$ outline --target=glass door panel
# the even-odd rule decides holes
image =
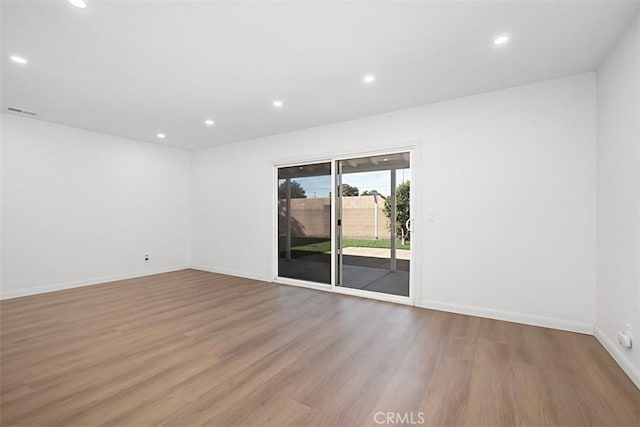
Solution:
[[[336,286],[408,297],[409,293],[410,249],[411,245],[410,220],[410,152],[340,160],[336,162],[336,239],[335,243],[336,255]]]
[[[326,163],[309,164],[290,167],[278,168],[278,277],[288,278],[331,285],[331,192],[332,181],[331,162]]]

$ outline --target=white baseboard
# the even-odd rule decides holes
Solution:
[[[176,266],[144,270],[136,272],[111,275],[88,279],[64,282],[52,285],[30,288],[13,291],[3,292],[0,296],[1,300],[16,298],[20,297],[69,289],[100,284],[110,282],[135,278],[187,269],[189,265]]]
[[[603,331],[596,325],[594,328],[594,335],[596,338],[633,382],[640,390],[640,369],[632,364],[629,358],[624,354],[624,350],[615,342],[605,335]]]
[[[261,281],[270,282],[274,281],[269,276],[232,270],[224,269],[196,264],[191,264],[188,268],[214,273],[237,277],[254,280]]]
[[[417,302],[415,306],[436,310],[468,315],[505,321],[549,328],[592,335],[593,333],[593,325],[591,324],[562,319],[505,311],[489,309],[480,307],[454,304],[432,300],[422,300],[421,302]]]

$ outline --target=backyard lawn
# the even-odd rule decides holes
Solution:
[[[357,247],[380,248],[390,249],[391,240],[389,239],[370,240],[366,239],[343,239],[343,247]],[[326,253],[331,251],[331,242],[328,240],[324,240],[318,242],[305,244],[293,247],[292,249],[302,251]],[[396,245],[396,249],[410,249],[410,243],[408,240],[404,246],[398,238]]]

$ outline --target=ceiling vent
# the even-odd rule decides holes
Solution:
[[[36,114],[37,113],[12,107],[8,107],[7,110],[14,113],[27,115],[31,116],[35,116]]]

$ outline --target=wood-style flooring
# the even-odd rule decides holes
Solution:
[[[1,301],[1,425],[6,426],[90,426],[97,425],[130,426],[174,425],[339,426],[379,425],[391,413],[390,421],[438,426],[640,426],[640,392],[592,336],[441,312],[191,270],[177,272]]]

